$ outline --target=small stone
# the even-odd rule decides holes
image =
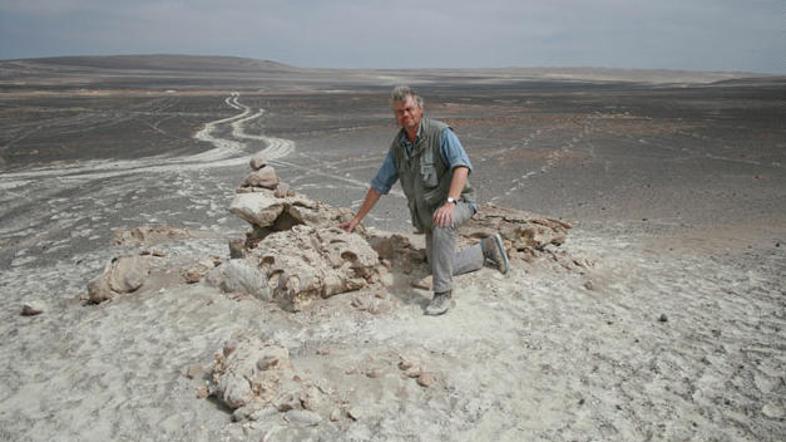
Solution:
[[[591,281],[587,281],[584,283],[584,287],[586,290],[593,291],[595,290],[595,286],[593,282]]]
[[[274,192],[274,196],[277,198],[284,198],[288,196],[289,189],[289,185],[288,184],[283,182],[279,182]]]
[[[335,422],[336,422],[340,419],[341,413],[341,411],[337,408],[331,412],[329,417],[330,421]]]
[[[417,381],[418,385],[427,388],[434,384],[436,380],[433,374],[426,372],[422,372],[419,377],[418,375]]]
[[[668,318],[666,314],[661,314],[658,319],[659,322],[664,322],[662,323],[668,322]]]
[[[190,268],[183,273],[183,277],[184,281],[188,284],[193,284],[199,282],[203,278],[205,274],[204,269]]]
[[[35,316],[43,313],[44,309],[43,304],[37,301],[32,301],[34,302],[25,303],[22,308],[21,315],[24,316]]]
[[[230,239],[228,243],[229,250],[230,254],[230,259],[239,259],[245,257],[245,239]]]
[[[346,413],[347,417],[352,420],[355,421],[359,420],[362,416],[362,410],[358,408],[347,408]]]
[[[432,277],[433,276],[429,275],[421,279],[412,282],[412,287],[425,290],[431,290],[432,288],[433,282]]]
[[[204,399],[208,397],[209,395],[209,391],[207,387],[207,386],[202,385],[204,386],[197,387],[196,392],[196,398],[200,399]]]
[[[263,371],[265,371],[275,367],[279,364],[279,359],[274,356],[267,356],[260,358],[257,362],[257,368]]]
[[[259,151],[250,158],[249,165],[252,170],[258,170],[264,167],[267,163],[267,159],[264,151]]]
[[[413,366],[405,371],[404,375],[410,378],[418,378],[423,372],[421,368]]]
[[[273,405],[278,411],[283,413],[292,410],[297,409],[301,404],[299,400],[295,398],[295,396],[291,394],[283,394],[277,398],[273,403]]]
[[[319,424],[322,420],[321,416],[314,412],[306,410],[292,410],[287,412],[284,416],[285,420],[290,423],[306,426],[314,426]]]
[[[763,415],[769,418],[774,419],[780,419],[786,416],[786,410],[782,407],[770,403],[764,405],[761,410]]]
[[[194,379],[202,375],[203,371],[204,371],[202,366],[200,365],[192,365],[186,370],[185,375],[188,379]]]
[[[229,340],[231,341],[226,342],[222,349],[222,354],[223,352],[224,357],[226,357],[233,353],[237,348],[237,342],[233,340]]]
[[[405,371],[408,370],[414,366],[414,364],[412,361],[402,358],[398,365],[398,368]]]
[[[368,369],[365,373],[368,378],[378,378],[382,376],[382,370],[378,368],[371,368],[373,369]]]

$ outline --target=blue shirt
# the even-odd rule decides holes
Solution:
[[[471,173],[472,166],[468,157],[461,143],[458,138],[450,128],[445,128],[441,135],[440,151],[445,162],[445,166],[452,172],[456,167],[467,167]],[[389,150],[377,174],[370,184],[376,191],[382,194],[387,194],[398,179],[399,177],[395,165],[395,159],[392,150]],[[398,141],[405,149],[406,154],[410,156],[415,143],[409,142],[403,130]]]

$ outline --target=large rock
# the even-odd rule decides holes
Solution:
[[[245,293],[253,296],[261,300],[268,300],[270,291],[267,284],[267,278],[264,272],[259,269],[254,261],[241,258],[242,259],[232,259],[225,263],[213,269],[207,276],[207,282],[227,293]]]
[[[99,303],[110,299],[119,294],[129,293],[135,291],[141,287],[148,275],[149,268],[143,256],[121,256],[114,259],[106,265],[102,274],[98,277],[88,283],[88,301],[92,303]]]
[[[267,227],[272,226],[284,210],[285,204],[285,200],[276,198],[272,192],[254,192],[252,193],[239,193],[235,195],[230,207],[230,212],[245,221],[255,226],[262,227]]]
[[[338,225],[342,221],[350,219],[352,215],[348,209],[337,209],[323,203],[314,201],[301,194],[288,192],[283,196],[267,189],[260,189],[254,192],[236,194],[230,206],[230,212],[252,225],[254,229],[247,241],[247,246],[252,247],[261,239],[274,232],[288,230],[297,225],[305,225],[325,227]],[[363,233],[364,229],[360,225],[356,231]]]
[[[363,237],[355,233],[348,233],[336,227],[317,227],[298,225],[287,231],[273,233],[260,242],[256,248],[249,250],[250,255],[257,257],[261,268],[268,278],[268,284],[272,289],[273,298],[284,308],[297,311],[310,304],[317,299],[363,288],[379,281],[386,270],[380,263],[377,254]]]

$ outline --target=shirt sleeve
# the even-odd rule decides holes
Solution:
[[[460,141],[453,131],[449,128],[445,128],[442,133],[440,148],[443,157],[449,170],[453,170],[455,168],[460,166],[467,167],[471,173],[472,169],[472,165]]]
[[[395,166],[394,157],[392,150],[389,150],[387,155],[384,160],[374,179],[371,181],[370,186],[378,192],[382,194],[388,194],[392,187],[398,179],[398,173]]]

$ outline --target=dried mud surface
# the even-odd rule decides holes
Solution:
[[[540,73],[421,71],[305,71],[269,64],[179,73],[150,62],[148,76],[124,69],[115,61],[0,64],[0,440],[783,440],[786,436],[786,203],[786,85],[782,78],[730,79],[716,83],[627,81],[603,71],[604,80],[566,80]],[[517,258],[508,277],[487,268],[457,279],[457,307],[442,318],[422,315],[431,294],[411,285],[422,276],[422,238],[410,233],[403,196],[396,187],[366,220],[369,235],[404,237],[411,246],[398,249],[387,289],[360,289],[317,301],[294,313],[250,294],[228,293],[199,280],[215,263],[229,259],[228,240],[244,237],[248,225],[228,212],[237,188],[247,174],[248,156],[262,149],[289,189],[335,206],[356,208],[395,131],[385,98],[391,85],[403,80],[419,85],[430,114],[451,123],[469,152],[481,201],[543,215],[572,225],[563,244],[545,246],[536,259]],[[87,285],[117,256],[141,256],[148,276],[141,287],[96,305],[86,303]],[[270,407],[233,409],[220,399],[212,379],[233,367],[258,373]],[[229,345],[257,356],[252,365],[218,358]]]

